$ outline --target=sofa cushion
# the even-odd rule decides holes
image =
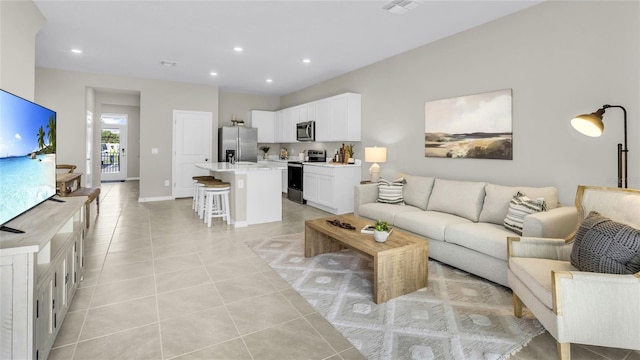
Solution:
[[[572,266],[570,262],[546,259],[534,258],[527,258],[511,257],[509,260],[509,269],[534,295],[539,300],[550,309],[553,309],[552,294],[552,280],[551,271],[577,271],[578,269]]]
[[[398,213],[395,218],[394,225],[402,229],[415,233],[433,240],[444,241],[445,237],[445,230],[450,224],[471,223],[470,220],[457,216],[442,212],[428,211],[419,211],[417,212],[406,212]]]
[[[477,223],[485,195],[484,189],[486,183],[482,182],[473,182],[435,179],[434,186],[428,203],[427,210],[438,211],[460,216]]]
[[[401,213],[410,212],[422,212],[422,210],[418,208],[412,206],[404,205],[389,204],[379,203],[368,203],[360,205],[357,215],[364,217],[375,220],[381,220],[389,222],[391,225],[395,225],[394,220],[397,214]]]
[[[405,204],[410,205],[426,210],[428,201],[432,191],[435,178],[431,177],[416,176],[404,174],[398,174],[397,177],[401,177],[405,179],[406,183],[403,190],[403,195]]]
[[[380,179],[378,183],[378,195],[377,202],[382,203],[393,204],[397,204],[404,205],[405,203],[403,199],[403,187],[406,182],[403,178],[399,178],[393,181],[389,181],[385,179]]]
[[[455,224],[447,227],[445,233],[445,241],[451,243],[503,260],[507,260],[507,236],[513,236],[513,233],[505,229],[503,226],[489,223],[468,223],[464,224]]]
[[[633,261],[640,252],[640,230],[631,227],[614,221],[593,211],[583,220],[576,234],[572,252],[570,257],[572,265],[583,271],[616,274],[632,274],[638,272]]]
[[[558,190],[554,187],[542,187],[538,188],[532,187],[518,187],[504,186],[492,184],[486,184],[485,189],[486,193],[482,210],[479,219],[480,222],[488,222],[496,224],[502,224],[507,214],[510,202],[512,198],[518,191],[531,198],[544,198],[548,209],[553,209],[558,207]]]
[[[523,233],[524,221],[525,216],[542,211],[547,211],[545,200],[543,198],[531,199],[519,192],[511,199],[506,217],[504,220],[504,227],[520,235]]]

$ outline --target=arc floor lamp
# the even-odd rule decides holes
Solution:
[[[571,124],[576,130],[585,135],[592,137],[597,137],[601,136],[604,130],[603,116],[607,108],[621,108],[624,114],[624,149],[622,144],[618,143],[618,188],[627,188],[628,173],[627,160],[628,155],[627,140],[627,111],[623,106],[617,105],[604,105],[595,112],[590,114],[585,114],[577,116],[571,120]]]

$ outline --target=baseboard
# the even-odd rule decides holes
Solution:
[[[235,229],[236,228],[242,227],[246,227],[248,226],[248,222],[246,221],[235,221],[233,220],[231,221]]]
[[[138,180],[139,182],[140,178],[138,177],[128,177],[127,176],[126,181],[129,181]]]
[[[138,200],[138,202],[148,202],[163,201],[174,200],[174,197],[170,196],[166,196],[164,197],[140,197]]]

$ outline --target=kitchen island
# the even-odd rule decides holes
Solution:
[[[286,169],[286,165],[245,162],[237,162],[233,164],[224,162],[216,163],[197,163],[196,167],[207,170],[217,179],[230,183],[230,195],[229,200],[230,204],[231,222],[234,227],[244,227],[249,225],[280,221],[282,220],[282,195],[281,191],[282,177],[282,170]]]

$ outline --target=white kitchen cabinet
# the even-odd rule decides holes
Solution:
[[[82,275],[82,252],[86,226],[85,203],[86,197],[66,197],[64,203],[46,202],[10,222],[8,226],[24,230],[25,234],[0,233],[0,277],[1,281],[0,314],[3,321],[0,336],[0,359],[46,359],[59,331]]]
[[[330,113],[329,120],[329,134],[330,141],[361,141],[361,94],[346,93],[329,98]]]
[[[315,132],[317,142],[331,142],[331,137],[329,129],[330,118],[330,105],[328,99],[325,99],[314,102],[315,112]]]
[[[285,120],[283,123],[284,127],[282,130],[284,134],[283,138],[285,143],[292,143],[297,142],[296,135],[296,125],[300,122],[300,118],[301,106],[285,109]]]
[[[284,129],[285,127],[283,123],[285,121],[284,110],[280,110],[275,112],[274,127],[274,142],[277,143],[283,143],[285,134],[284,133]]]
[[[291,140],[286,142],[295,142],[295,124],[299,122],[308,121],[315,121],[316,142],[360,141],[361,141],[361,95],[353,93],[345,93],[339,95],[315,101],[283,110],[288,115],[288,119],[295,119],[292,126],[278,130],[285,132],[291,129],[294,131],[293,135],[282,135],[284,139]]]
[[[353,212],[354,208],[353,200],[354,196],[354,188],[360,181],[361,173],[360,175],[361,167],[356,165],[305,164],[303,175],[303,197],[307,201],[307,205],[315,207],[334,214],[343,214]]]
[[[249,116],[251,123],[251,127],[258,129],[258,143],[275,143],[276,124],[275,121],[275,112],[271,111],[252,110],[249,112]]]

